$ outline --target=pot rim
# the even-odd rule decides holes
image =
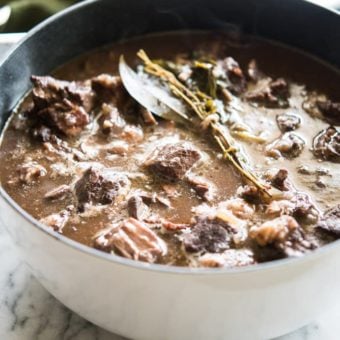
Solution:
[[[147,263],[140,261],[125,258],[115,254],[110,254],[82,244],[54,231],[37,220],[22,208],[15,202],[0,184],[0,197],[12,208],[28,222],[42,232],[73,249],[94,257],[120,265],[129,267],[139,270],[171,274],[203,276],[210,275],[233,275],[256,272],[262,272],[268,270],[275,270],[288,265],[297,265],[308,261],[312,261],[331,252],[340,246],[340,241],[335,241],[330,243],[300,257],[294,258],[287,258],[241,267],[225,268],[196,268],[175,266],[160,264]],[[37,32],[57,19],[72,12],[76,11],[80,8],[88,6],[102,0],[87,0],[69,7],[53,15],[42,22],[29,31],[21,41],[17,45],[10,49],[0,64],[0,67],[9,59],[14,51],[22,44]],[[321,10],[332,12],[340,16],[339,12],[307,0],[303,0],[313,6],[317,7]],[[5,129],[7,124],[5,124],[3,129]]]

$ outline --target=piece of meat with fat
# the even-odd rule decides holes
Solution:
[[[128,212],[129,216],[134,218],[138,220],[142,220],[149,215],[149,209],[147,205],[147,204],[144,203],[142,196],[138,195],[133,195],[128,199],[127,204]]]
[[[331,234],[337,238],[339,238],[340,236],[340,204],[338,204],[333,207],[327,210],[323,215],[319,221],[316,227],[320,230],[325,231]]]
[[[144,164],[148,169],[149,171],[165,180],[173,182],[183,179],[185,175],[201,157],[200,153],[194,146],[186,142],[181,143],[167,144],[160,148],[157,148],[145,162]]]
[[[288,99],[290,95],[289,90],[289,86],[287,82],[282,78],[275,79],[277,80],[263,79],[259,81],[255,89],[250,92],[246,93],[245,97],[248,101],[257,103],[264,106],[269,108],[273,108],[288,107],[289,105]]]
[[[216,190],[215,186],[208,180],[206,178],[190,173],[186,175],[186,180],[187,182],[193,189],[197,194],[200,197],[206,201],[210,201],[214,198]]]
[[[282,132],[286,132],[295,130],[300,126],[301,122],[301,118],[297,115],[289,113],[281,113],[283,114],[278,114],[276,117],[276,121],[279,128]]]
[[[248,186],[248,184],[238,187],[237,192],[236,192],[238,196],[242,197],[245,201],[253,204],[254,203],[256,204],[261,202],[261,195],[257,187],[253,185],[249,184]]]
[[[219,203],[218,207],[224,209],[230,210],[237,218],[244,219],[250,219],[253,215],[255,211],[254,206],[248,203],[243,199],[239,198],[232,198],[228,200],[220,203]]]
[[[296,134],[291,132],[286,132],[282,136],[266,146],[265,152],[266,156],[268,156],[277,159],[282,157],[290,159],[298,157],[303,151],[305,145],[305,141],[301,137]]]
[[[294,218],[286,215],[283,215],[272,220],[265,222],[259,226],[254,226],[250,228],[249,235],[256,242],[260,248],[258,255],[260,261],[277,259],[278,258],[294,256],[294,257],[303,255],[303,254],[316,248],[317,246],[314,241],[308,240],[305,233]]]
[[[259,226],[254,226],[250,228],[249,236],[257,242],[261,246],[265,246],[276,242],[280,242],[284,241],[291,232],[299,227],[299,225],[296,220],[292,217],[287,215],[282,216],[269,221],[265,222]]]
[[[81,177],[75,184],[75,192],[78,202],[79,208],[82,209],[84,204],[88,203],[96,205],[97,204],[103,204],[101,205],[109,204],[115,201],[117,197],[125,195],[130,187],[130,181],[126,175],[107,168],[102,169],[91,167],[85,171]]]
[[[293,205],[293,209],[291,213],[299,222],[303,222],[309,224],[316,223],[319,217],[319,212],[312,201],[310,196],[307,194],[302,192],[298,192],[293,195],[293,196],[291,200],[290,200]]]
[[[221,61],[219,66],[224,70],[227,79],[229,83],[227,87],[231,92],[235,94],[239,94],[243,92],[246,88],[246,80],[242,70],[240,66],[236,60],[231,57],[228,57]]]
[[[109,252],[115,251],[127,258],[152,263],[158,261],[156,260],[167,254],[167,247],[164,241],[144,223],[132,218],[128,218],[120,223],[103,231],[98,234],[94,241],[94,246],[99,249]]]
[[[321,131],[313,140],[313,152],[316,157],[328,161],[340,163],[340,132],[336,127],[330,126],[328,128]]]
[[[273,171],[272,170],[270,174],[268,174],[268,178],[272,186],[282,191],[287,191],[291,189],[292,188],[292,184],[289,182],[288,177],[288,170],[283,168],[278,170]]]
[[[29,161],[19,166],[17,170],[19,176],[19,180],[23,183],[27,184],[31,184],[32,183],[39,178],[47,175],[47,170],[41,165],[37,162],[35,161]]]
[[[41,223],[47,226],[52,228],[55,231],[62,233],[62,230],[68,221],[70,216],[70,212],[67,210],[62,210],[62,211],[58,213],[54,213],[45,217],[40,220]]]
[[[122,133],[126,125],[126,122],[120,113],[116,106],[110,105],[112,104],[103,103],[101,107],[102,117],[101,121],[102,131],[107,134],[114,134],[114,135]]]
[[[317,100],[316,103],[317,108],[320,110],[323,116],[330,124],[339,125],[340,125],[340,102],[334,102],[328,99],[326,100]]]
[[[122,104],[128,97],[120,77],[118,76],[114,76],[109,74],[103,73],[91,79],[91,84],[92,90],[96,93],[97,101],[102,102],[114,104],[116,106]]]
[[[72,136],[77,135],[86,127],[90,120],[89,114],[93,108],[94,102],[94,95],[90,87],[84,83],[58,80],[49,76],[40,77],[32,75],[31,79],[33,83],[34,87],[32,91],[32,97],[34,105],[29,114],[34,120],[68,136]]]

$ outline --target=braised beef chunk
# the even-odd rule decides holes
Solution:
[[[338,238],[340,237],[340,204],[339,204],[335,206],[326,211],[323,216],[318,223],[317,226],[318,229],[325,231],[333,235]]]
[[[49,227],[53,228],[53,230],[62,233],[62,231],[64,227],[68,221],[70,216],[70,212],[67,210],[60,211],[62,212],[52,214],[40,220],[41,223],[44,224]]]
[[[36,139],[42,142],[50,142],[54,137],[54,135],[52,131],[49,127],[42,125],[41,125],[32,129],[32,136]]]
[[[336,162],[340,162],[340,131],[335,127],[331,126],[326,129],[322,131],[314,138],[313,143],[313,152],[316,157],[329,161]]]
[[[167,144],[159,149],[157,149],[145,163],[145,165],[149,170],[149,171],[162,178],[169,181],[176,181],[182,179],[188,170],[190,170],[195,163],[201,158],[200,154],[191,144],[187,143],[177,143],[175,144]]]
[[[41,165],[38,163],[34,161],[30,161],[21,165],[20,165],[17,171],[19,175],[19,179],[22,183],[29,184],[33,182],[39,178],[40,177],[46,176],[47,172],[45,168]]]
[[[130,182],[126,175],[107,169],[98,169],[91,167],[86,170],[80,179],[75,183],[75,193],[77,197],[80,208],[86,203],[99,204],[110,204],[120,195],[125,194],[129,188]]]
[[[31,79],[34,85],[32,95],[34,106],[30,114],[39,122],[64,134],[73,136],[79,134],[90,121],[89,114],[93,107],[93,93],[90,87],[80,83],[63,81],[58,80],[51,77],[44,77],[32,76]]]
[[[194,189],[198,196],[207,201],[211,201],[213,199],[215,190],[213,184],[206,179],[196,175],[192,174],[188,174],[186,177],[187,181],[192,188]]]
[[[128,205],[128,210],[129,216],[134,218],[138,220],[142,220],[147,216],[149,211],[148,207],[144,202],[142,197],[138,195],[134,195],[129,198],[127,203]]]
[[[232,92],[236,94],[240,94],[241,93],[245,90],[246,86],[246,81],[243,72],[238,63],[238,62],[231,57],[228,57],[224,59],[222,63],[222,67],[225,71],[230,84],[228,85],[228,89]]]
[[[339,125],[340,125],[340,103],[338,102],[333,102],[330,100],[317,100],[316,104],[318,108],[321,112],[325,118],[330,124]]]
[[[259,81],[259,86],[252,91],[246,94],[246,99],[252,102],[254,102],[264,106],[272,108],[281,107],[288,107],[289,103],[288,102],[289,96],[290,96],[288,83],[282,78],[277,79],[269,82],[265,79],[261,85]]]
[[[118,134],[122,133],[126,125],[126,122],[118,110],[117,107],[104,103],[102,106],[102,110],[103,116],[101,121],[102,127],[103,132],[109,134]]]
[[[297,129],[300,125],[301,124],[301,120],[300,117],[294,114],[290,114],[284,113],[276,116],[276,120],[279,127],[282,132],[292,131]]]
[[[255,240],[260,247],[268,247],[260,255],[260,260],[268,260],[268,256],[272,259],[289,256],[300,256],[304,253],[313,249],[317,246],[314,242],[307,240],[305,233],[294,218],[290,216],[285,215],[266,222],[259,226],[252,227],[249,234],[251,238]]]
[[[290,189],[289,188],[286,181],[288,177],[288,171],[285,169],[281,169],[277,171],[277,172],[271,179],[271,184],[276,188],[282,191],[286,191]]]
[[[133,218],[130,218],[99,234],[95,241],[95,247],[102,250],[109,252],[116,250],[123,256],[130,259],[139,260],[152,263],[156,261],[159,256],[164,256],[167,252],[167,247],[164,241],[154,232],[143,223]]]
[[[116,105],[120,103],[121,99],[125,98],[125,92],[120,76],[115,76],[108,74],[101,74],[91,79],[91,85],[93,90],[101,102],[112,103]]]
[[[289,158],[295,158],[299,156],[303,150],[305,145],[305,141],[301,137],[296,134],[291,132],[287,132],[282,136],[274,141],[266,147],[266,155],[273,158],[278,158],[282,157]]]
[[[297,219],[308,223],[309,222],[316,222],[314,221],[318,219],[318,211],[315,206],[311,200],[310,196],[304,193],[298,192],[293,197],[290,201],[294,204],[293,205],[292,215]]]
[[[189,252],[196,252],[205,251],[213,253],[217,253],[229,248],[232,241],[232,233],[228,224],[216,219],[211,220],[207,218],[199,218],[193,227],[190,233],[185,233],[183,236],[183,241],[185,249]]]
[[[241,197],[246,201],[250,203],[259,203],[261,202],[261,198],[259,190],[253,185],[245,185],[238,188],[237,194]]]

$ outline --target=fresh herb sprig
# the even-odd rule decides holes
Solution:
[[[201,121],[203,121],[212,114],[217,113],[217,107],[212,97],[200,91],[192,91],[180,81],[177,78],[171,71],[165,69],[159,64],[154,62],[149,58],[144,50],[138,50],[137,56],[144,62],[144,71],[156,77],[166,83],[172,93],[177,97],[183,100],[195,113]],[[228,136],[220,122],[212,119],[209,123],[210,129],[213,137],[219,146],[223,154],[224,159],[228,160],[240,174],[254,185],[264,196],[271,196],[266,186],[253,174],[248,170],[238,155],[239,148],[235,144],[234,140],[229,136]]]

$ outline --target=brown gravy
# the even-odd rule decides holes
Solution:
[[[137,260],[184,266],[240,266],[290,256],[299,256],[337,238],[340,233],[340,171],[338,161],[317,158],[312,150],[314,137],[331,125],[339,125],[340,118],[330,124],[315,105],[314,97],[335,104],[340,101],[338,87],[340,76],[335,70],[317,60],[298,51],[270,42],[248,37],[240,42],[231,41],[224,34],[208,32],[184,32],[147,36],[116,44],[87,54],[71,61],[54,72],[52,77],[70,81],[84,81],[83,87],[90,88],[96,101],[89,111],[89,121],[80,133],[68,135],[51,123],[51,113],[46,111],[50,99],[33,99],[31,93],[16,110],[3,133],[0,151],[0,180],[3,187],[20,206],[37,219],[66,236],[83,244]],[[146,124],[135,103],[127,108],[99,92],[90,80],[101,74],[116,75],[120,55],[124,54],[129,64],[135,67],[139,62],[135,54],[141,47],[154,59],[177,60],[193,60],[196,54],[207,55],[224,65],[227,76],[228,102],[224,102],[229,115],[246,126],[250,135],[260,137],[262,142],[253,142],[235,135],[236,142],[244,151],[254,172],[271,186],[288,185],[280,193],[279,197],[265,202],[248,195],[243,189],[246,183],[232,165],[222,158],[220,151],[208,133],[157,118],[157,125]],[[162,148],[168,144],[184,148],[170,157],[179,157],[181,165],[186,162],[188,144],[199,153],[199,160],[192,162],[185,173],[169,180],[159,173]],[[239,93],[229,86],[238,73],[221,62],[227,57],[232,57],[238,64],[246,87]],[[298,135],[294,148],[301,142],[301,150],[287,150],[276,144],[286,134]],[[275,79],[283,79],[288,94],[284,106],[279,103],[281,92],[276,96]],[[246,69],[253,58],[257,63],[259,79],[250,79]],[[116,106],[122,119],[121,126],[113,127],[106,115],[113,115]],[[300,122],[293,127],[284,125],[285,132],[279,129],[278,115],[286,125],[287,114]],[[47,125],[58,138],[42,137],[35,129]],[[289,176],[278,184],[273,184],[275,174],[281,169],[287,170]],[[103,168],[118,172],[123,178],[113,180],[100,172]],[[187,178],[192,174],[205,182],[194,184]],[[208,198],[200,190],[204,190],[211,185],[213,194]],[[299,193],[303,193],[302,204],[295,199]],[[34,85],[47,96],[43,85]],[[50,192],[61,186],[61,194]],[[152,165],[144,166],[150,156]],[[85,180],[83,174],[93,168]],[[334,146],[339,149],[339,136]],[[143,218],[140,209],[147,209]],[[77,102],[77,110],[84,107]],[[110,193],[103,191],[108,185]],[[134,203],[132,196],[139,196]]]

